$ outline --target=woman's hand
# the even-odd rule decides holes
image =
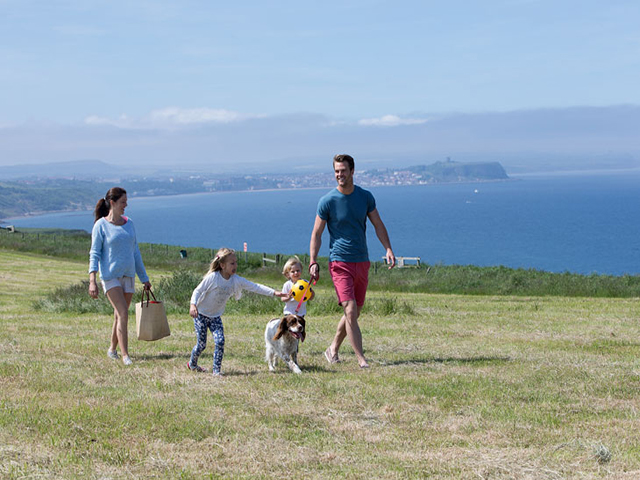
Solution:
[[[89,273],[89,288],[88,290],[90,297],[95,299],[98,298],[99,292],[96,280],[96,276],[97,272],[93,271]]]
[[[95,280],[90,280],[89,284],[89,288],[88,291],[91,298],[96,299],[98,298],[99,294],[99,290],[97,284]]]
[[[191,304],[189,313],[191,317],[196,318],[198,317],[198,310],[196,305],[195,304]]]

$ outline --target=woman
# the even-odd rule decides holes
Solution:
[[[133,364],[128,352],[128,311],[135,289],[135,275],[137,275],[147,291],[151,288],[136,239],[135,229],[131,220],[124,216],[124,211],[127,206],[127,195],[125,189],[113,187],[97,202],[94,213],[95,218],[92,233],[92,243],[90,253],[89,280],[89,295],[93,298],[97,298],[99,293],[95,275],[99,272],[102,285],[106,295],[114,309],[114,320],[110,346],[107,352],[109,358],[118,359],[117,348],[119,344],[124,366]]]

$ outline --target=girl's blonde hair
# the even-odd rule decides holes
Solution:
[[[289,278],[289,273],[292,268],[295,264],[299,264],[301,268],[301,270],[303,266],[302,263],[298,257],[294,256],[295,257],[290,257],[285,264],[282,271],[283,275],[287,278]]]
[[[217,271],[221,270],[222,268],[221,264],[226,263],[226,262],[230,256],[235,255],[235,250],[225,247],[221,247],[217,252],[215,256],[211,262],[208,274]]]

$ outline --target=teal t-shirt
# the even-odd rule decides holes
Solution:
[[[354,191],[348,195],[343,194],[336,188],[325,195],[318,201],[317,214],[322,220],[326,221],[330,236],[330,261],[355,262],[364,262],[369,261],[366,237],[366,223],[368,214],[376,208],[375,199],[370,192],[354,185]]]

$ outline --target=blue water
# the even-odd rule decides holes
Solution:
[[[425,263],[492,265],[531,268],[555,272],[598,273],[615,275],[640,273],[640,173],[524,177],[509,182],[372,188],[382,218],[388,228],[395,254],[402,256],[420,256]],[[312,190],[214,193],[170,197],[130,198],[126,214],[134,219],[139,241],[211,248],[226,246],[240,250],[247,241],[249,251],[289,254],[307,252],[317,201],[328,189]],[[92,212],[73,212],[14,219],[9,222],[18,227],[52,227],[91,230]],[[371,226],[368,230],[370,257],[379,260],[384,252]],[[328,232],[324,233],[321,255],[328,255]]]

